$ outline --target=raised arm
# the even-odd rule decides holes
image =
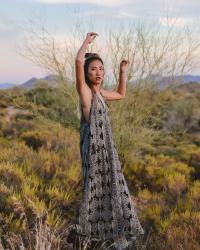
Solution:
[[[82,93],[85,89],[89,88],[85,82],[84,69],[84,59],[86,50],[88,46],[88,44],[90,44],[98,34],[94,32],[89,32],[86,37],[76,56],[75,61],[76,79],[76,87],[79,94],[83,94]]]
[[[125,98],[126,90],[126,72],[128,64],[128,61],[126,60],[122,60],[120,64],[119,78],[119,82],[118,89],[117,91],[111,90],[109,90],[101,89],[101,92],[105,99],[108,100],[119,100]]]
[[[84,62],[85,54],[88,44],[90,44],[98,34],[94,32],[89,32],[86,37],[76,56],[75,61],[76,81],[76,88],[79,95],[81,104],[83,109],[84,116],[87,121],[89,120],[90,107],[91,107],[92,94],[91,90],[85,81],[84,66]]]

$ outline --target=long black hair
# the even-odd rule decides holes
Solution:
[[[85,56],[84,70],[85,80],[86,84],[90,87],[90,83],[91,84],[88,77],[88,69],[91,62],[95,60],[99,60],[102,64],[104,64],[103,61],[100,56],[96,53],[86,53]]]

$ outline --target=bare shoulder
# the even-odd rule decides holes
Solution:
[[[101,88],[100,91],[102,95],[105,99],[106,100],[110,101],[113,100],[120,100],[125,98],[125,96],[121,95],[118,91],[105,89]]]

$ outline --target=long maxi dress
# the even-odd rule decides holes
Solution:
[[[82,162],[83,184],[83,198],[79,210],[78,223],[79,227],[77,231],[80,235],[89,237],[89,239],[94,238],[107,242],[111,242],[114,248],[104,248],[107,249],[113,249],[122,250],[129,249],[130,243],[137,239],[137,235],[143,235],[144,231],[138,219],[136,211],[132,202],[125,178],[121,170],[121,165],[115,144],[113,140],[110,120],[109,118],[108,107],[101,93],[93,92],[92,97],[89,122],[86,121],[83,114],[82,105],[80,105],[81,110],[80,133],[80,151]],[[85,248],[89,250],[94,248]]]

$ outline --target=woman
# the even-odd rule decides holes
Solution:
[[[113,243],[112,248],[107,245],[105,249],[115,249],[120,250],[128,249],[129,245],[140,235],[144,233],[139,221],[131,199],[127,185],[121,170],[121,165],[115,145],[113,141],[111,127],[108,112],[108,107],[106,102],[109,100],[120,100],[125,97],[126,87],[125,78],[128,61],[124,60],[120,63],[119,86],[117,91],[106,90],[102,88],[102,84],[104,77],[104,67],[102,59],[95,53],[85,53],[88,45],[93,41],[98,34],[94,32],[89,32],[77,54],[75,62],[76,70],[76,86],[80,99],[81,118],[80,129],[80,150],[82,161],[83,177],[83,199],[79,211],[78,224],[76,228],[76,232],[79,237],[79,250],[81,239],[85,237],[90,241],[88,249],[92,249],[95,238],[97,242],[106,243]]]

